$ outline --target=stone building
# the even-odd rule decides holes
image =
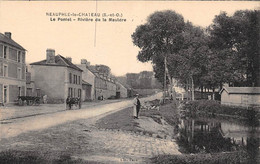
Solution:
[[[25,73],[26,67],[25,60],[26,56],[25,49],[20,45],[13,40],[10,32],[5,32],[5,34],[0,33],[0,103],[13,103],[17,100],[17,96],[24,96],[26,93],[26,78]]]
[[[30,65],[31,79],[34,83],[35,87],[40,89],[42,95],[47,95],[49,103],[62,103],[68,96],[73,97],[82,97],[82,70],[72,63],[71,58],[65,58],[60,55],[55,55],[55,50],[51,49],[46,49],[46,59],[38,62],[32,63]]]

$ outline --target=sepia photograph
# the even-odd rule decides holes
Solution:
[[[256,1],[117,1],[46,1],[0,0],[0,164],[111,164],[125,163],[156,164],[260,164],[260,46],[260,3]]]

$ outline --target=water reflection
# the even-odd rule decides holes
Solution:
[[[251,156],[252,160],[256,161],[256,158],[259,153],[259,141],[260,131],[259,126],[249,126],[228,121],[214,119],[196,118],[198,119],[184,118],[186,119],[181,119],[179,127],[179,132],[178,141],[181,147],[184,147],[186,153],[204,153],[202,152],[208,153],[223,152],[239,150],[243,149],[247,151]]]

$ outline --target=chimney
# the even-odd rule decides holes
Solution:
[[[11,32],[5,32],[5,36],[9,38],[10,40],[11,38]]]
[[[53,64],[55,63],[55,50],[53,49],[47,49],[46,52],[46,63]]]
[[[89,62],[85,59],[81,59],[81,63],[82,65],[86,65],[86,67],[89,67],[90,66],[90,62]]]
[[[87,60],[85,59],[81,59],[81,64],[87,64]]]
[[[71,62],[72,62],[72,58],[70,57],[66,57],[67,60]]]

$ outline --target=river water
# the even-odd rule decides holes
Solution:
[[[209,153],[226,152],[230,152],[238,150],[246,150],[250,154],[251,158],[255,159],[259,158],[259,150],[260,132],[260,128],[258,123],[252,123],[249,121],[237,121],[217,119],[203,118],[182,118],[178,127],[178,138],[177,140],[180,146],[184,148],[184,153]]]

